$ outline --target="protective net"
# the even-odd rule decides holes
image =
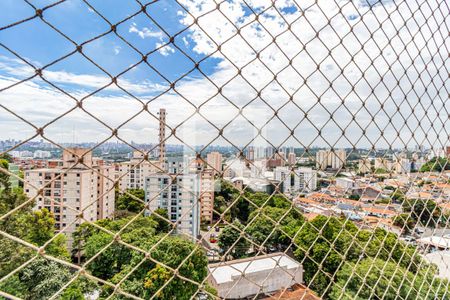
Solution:
[[[228,0],[122,1],[79,0],[7,0],[0,3],[0,273],[0,298],[14,299],[449,299],[450,255],[449,28],[449,6],[446,0],[278,0]]]

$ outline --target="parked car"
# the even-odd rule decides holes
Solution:
[[[415,228],[415,232],[418,234],[422,234],[426,231],[424,229],[420,228],[416,227],[418,228]]]

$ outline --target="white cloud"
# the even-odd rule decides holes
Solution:
[[[428,1],[419,14],[411,14],[419,8],[416,3],[394,5],[385,1],[384,5],[364,6],[354,2],[325,0],[313,1],[276,1],[277,10],[269,8],[274,2],[267,0],[250,0],[246,2],[258,11],[268,9],[259,18],[259,24],[241,1],[226,1],[221,3],[219,12],[214,10],[216,4],[211,1],[196,1],[182,0],[183,4],[192,14],[178,13],[183,25],[192,25],[193,17],[199,17],[198,24],[189,28],[189,47],[201,56],[211,55],[220,61],[207,80],[203,77],[187,78],[177,82],[175,90],[156,98],[148,91],[163,91],[163,87],[144,81],[138,83],[126,81],[119,83],[127,89],[140,93],[140,98],[150,102],[151,111],[155,111],[160,107],[166,107],[170,127],[180,126],[177,134],[190,143],[208,144],[217,137],[217,130],[202,118],[207,119],[220,128],[231,122],[224,130],[224,135],[235,143],[242,145],[254,138],[258,131],[245,118],[262,130],[262,135],[275,144],[281,143],[294,130],[296,139],[305,145],[324,145],[337,142],[337,146],[369,146],[373,143],[380,147],[422,144],[427,145],[448,140],[449,125],[447,113],[450,109],[447,92],[450,87],[444,62],[447,57],[444,35],[431,34],[446,22],[441,15],[431,13],[439,4],[436,0]],[[114,96],[100,100],[104,105],[88,108],[102,115],[105,121],[115,124],[137,111],[123,99]],[[52,82],[68,83],[84,87],[97,87],[108,83],[109,79],[103,76],[73,74],[62,71],[43,73]],[[155,132],[157,124],[140,115],[123,133],[143,141],[155,141],[158,137],[150,137],[147,132]],[[35,82],[28,82],[25,94],[0,93],[0,99],[51,99],[57,97]],[[147,37],[162,38],[162,34],[144,27],[140,30],[134,22],[128,31],[137,34],[143,39]],[[0,60],[0,67],[13,76],[20,78],[27,70],[10,66]],[[280,17],[278,12],[299,3],[305,14],[291,10]],[[169,45],[160,49],[161,55],[168,56],[176,50]],[[95,138],[92,125],[85,135],[86,139]],[[30,113],[24,108],[21,113],[36,118],[36,112]],[[193,120],[186,121],[198,107],[199,113],[194,115]],[[323,139],[315,139],[320,129]],[[427,18],[436,18],[436,22],[427,22]],[[222,93],[217,95],[217,87],[222,88]],[[217,44],[221,44],[221,52],[217,52]],[[241,75],[237,74],[236,66],[241,69]],[[290,143],[299,146],[291,137]],[[156,47],[164,45],[160,39]],[[340,128],[345,129],[345,140]]]
[[[220,13],[210,1],[193,1],[185,0],[181,2],[192,14],[183,14],[182,23],[187,26],[193,23],[193,16],[197,18],[198,26],[191,26],[192,49],[200,54],[212,56],[222,60],[217,71],[212,77],[217,86],[225,84],[230,91],[229,100],[238,105],[241,101],[257,91],[261,92],[263,100],[257,106],[266,112],[279,108],[284,121],[294,129],[306,111],[310,121],[320,129],[328,142],[334,143],[343,135],[337,125],[342,127],[355,144],[364,134],[372,142],[385,139],[397,146],[446,139],[447,133],[440,135],[429,127],[434,119],[440,120],[440,129],[448,133],[450,127],[440,108],[447,107],[445,87],[436,89],[430,94],[425,93],[425,86],[449,86],[443,66],[445,54],[439,52],[438,45],[444,43],[442,36],[431,35],[444,20],[431,12],[440,4],[436,1],[431,1],[428,8],[419,15],[411,13],[418,8],[416,3],[409,5],[397,5],[389,1],[370,7],[355,3],[349,6],[346,1],[318,1],[318,5],[314,5],[314,1],[301,1],[304,17],[299,10],[284,14],[282,19],[278,12],[300,1],[276,1],[274,10],[272,1],[252,1],[246,2],[257,11],[265,11],[259,18],[259,24],[241,1],[227,1],[220,4]],[[314,132],[307,121],[296,127],[303,129],[301,139]],[[427,80],[418,85],[414,84],[419,74],[428,73]],[[242,69],[243,81],[238,83],[236,66]],[[282,125],[271,132],[273,137],[284,130]],[[337,145],[353,146],[347,140],[341,139]],[[428,17],[441,19],[424,26]],[[424,115],[427,108],[431,108],[433,117]],[[192,98],[199,94],[200,89],[193,89]],[[432,39],[435,43],[427,46],[426,39]],[[367,139],[363,138],[361,144],[371,145]],[[411,17],[416,22],[403,22]],[[431,59],[437,63],[426,66]],[[288,112],[282,112],[285,107],[291,108]],[[423,141],[426,133],[429,137],[428,141]],[[217,45],[221,45],[221,52],[217,51]],[[380,131],[384,131],[386,135],[380,137]],[[426,52],[418,50],[429,47]],[[288,101],[291,94],[294,101]]]
[[[111,83],[111,79],[105,75],[95,74],[77,74],[69,72],[63,70],[57,71],[44,70],[42,74],[49,81],[56,84],[71,85],[76,87],[75,91],[83,96],[87,93],[82,90],[94,88],[98,89]],[[10,85],[15,81],[14,77],[21,78],[27,77],[34,73],[33,69],[19,60],[15,59],[11,59],[4,56],[0,56],[0,68],[11,77],[3,76],[1,77],[6,80],[0,83],[0,89]],[[119,77],[118,82],[120,86],[134,94],[148,94],[161,92],[167,88],[157,83],[152,83],[145,79],[138,83]],[[107,88],[111,91],[119,91],[119,88],[113,84]],[[36,83],[34,86],[39,87]],[[0,92],[0,99],[2,95]]]
[[[183,42],[186,47],[190,46],[189,45],[189,43],[186,37],[184,36],[182,39]]]
[[[118,55],[120,53],[121,49],[121,47],[120,46],[116,46],[113,48],[115,55]]]
[[[160,31],[151,31],[149,28],[145,27],[141,28],[143,29],[138,29],[137,25],[136,23],[132,23],[129,28],[129,32],[138,34],[139,37],[143,39],[148,38],[161,38],[163,37],[163,33]]]
[[[175,53],[175,49],[169,45],[163,46],[166,43],[158,42],[156,44],[156,48],[162,47],[158,50],[161,55],[166,56],[170,55],[171,53]]]

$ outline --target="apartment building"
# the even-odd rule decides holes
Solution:
[[[274,171],[274,179],[277,181],[282,182],[282,192],[288,194],[294,194],[302,192],[311,192],[317,188],[317,172],[311,168],[298,168],[293,171],[286,167],[277,167]]]
[[[316,154],[316,168],[320,170],[325,170],[328,166],[328,158],[329,152],[326,150],[319,150]]]
[[[213,217],[214,195],[214,177],[217,172],[208,165],[206,165],[203,159],[186,156],[184,157],[171,157],[167,159],[168,170],[169,174],[196,174],[199,179],[199,195],[198,200],[200,204],[200,217],[203,222],[211,222]],[[220,157],[215,156],[216,163],[219,162],[219,166],[221,166],[221,156],[219,152]]]
[[[319,150],[316,154],[316,168],[320,170],[324,170],[328,168],[335,169],[340,169],[344,167],[346,163],[346,151],[342,149],[340,150]]]
[[[25,181],[24,186],[24,190],[28,197],[36,199],[34,209],[39,209],[46,208],[54,214],[55,220],[56,231],[63,230],[67,236],[69,249],[71,247],[72,241],[72,234],[80,224],[86,221],[94,222],[100,219],[112,217],[114,213],[115,195],[113,182],[107,179],[113,180],[114,168],[100,160],[92,160],[92,153],[80,148],[73,148],[64,150],[63,155],[63,163],[62,167],[56,168],[47,168],[27,170],[24,177]],[[83,163],[78,163],[78,157],[83,157]],[[38,194],[38,188],[43,188],[43,194]],[[82,214],[82,218],[78,217]]]
[[[206,160],[208,167],[212,168],[216,173],[218,173],[222,172],[222,154],[218,152],[211,152],[207,154]]]
[[[317,186],[317,171],[316,171],[311,168],[299,168],[294,170],[294,178],[292,191],[295,193],[302,192],[310,192],[316,190]]]
[[[358,173],[370,173],[371,171],[371,163],[369,159],[367,158],[363,158],[358,161]]]
[[[395,165],[395,169],[396,173],[401,174],[406,174],[411,172],[411,162],[409,159],[405,158],[400,158],[402,159],[397,160]]]
[[[380,169],[388,171],[388,172],[392,170],[393,166],[393,163],[387,159],[385,158],[380,158],[380,157],[375,159],[375,164],[374,166],[375,170],[380,170]]]
[[[247,160],[252,161],[255,159],[255,151],[254,147],[250,146],[246,149],[245,153],[246,151],[246,156]]]
[[[290,166],[294,166],[296,163],[296,154],[294,152],[290,152],[288,155],[288,163]]]
[[[145,179],[145,200],[148,205],[149,209],[147,213],[149,215],[158,208],[162,208],[166,209],[170,220],[177,224],[176,232],[181,234],[185,234],[195,238],[199,235],[200,229],[200,203],[199,199],[200,181],[198,174],[189,174],[177,175],[175,179],[170,175],[163,173],[152,174]]]
[[[214,174],[214,170],[207,168],[201,172],[200,183],[200,206],[201,204],[200,211],[200,216],[202,221],[207,222],[211,222],[213,218],[214,198],[214,189],[215,185]]]
[[[118,172],[119,188],[122,192],[127,189],[144,189],[145,182],[145,178],[150,175],[157,172],[161,171],[161,163],[156,160],[149,161],[144,159],[144,153],[140,151],[134,151],[132,157],[130,161],[122,162],[118,164]]]
[[[289,168],[287,167],[282,167],[280,166],[275,168],[273,172],[275,180],[282,183],[280,189],[283,193],[287,193],[290,192],[291,182],[291,172]]]

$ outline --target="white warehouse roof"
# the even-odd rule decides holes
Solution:
[[[214,264],[209,266],[209,270],[212,275],[218,284],[233,281],[233,277],[240,276],[267,270],[271,270],[277,267],[283,267],[289,269],[287,270],[301,267],[301,264],[282,253],[275,253],[277,254],[255,257],[248,259],[238,260],[222,263]]]

